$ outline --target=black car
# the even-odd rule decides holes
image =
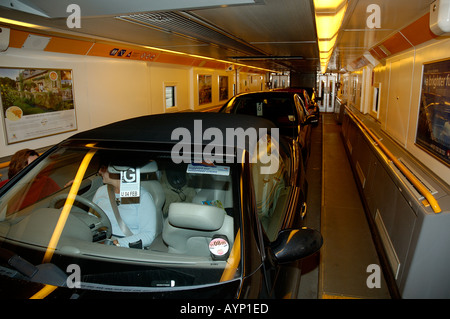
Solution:
[[[277,91],[290,92],[294,94],[298,94],[301,97],[308,115],[315,115],[316,118],[319,119],[319,115],[320,113],[319,108],[317,102],[317,98],[315,93],[315,89],[310,87],[301,88],[299,87],[288,87],[290,88],[285,88],[275,89],[272,91]],[[318,125],[318,120],[317,123]]]
[[[292,143],[278,134],[278,129],[269,121],[252,116],[210,113],[182,113],[146,116],[122,121],[77,134],[50,149],[24,169],[0,189],[0,295],[9,298],[96,298],[100,297],[143,298],[267,298],[296,297],[299,271],[297,261],[319,250],[322,244],[320,232],[299,226],[305,209],[303,172],[298,169],[300,157]],[[122,224],[127,224],[131,234],[126,233]],[[131,213],[136,207],[138,214]]]
[[[298,94],[290,92],[274,91],[265,91],[261,92],[250,92],[239,94],[230,99],[219,111],[222,113],[245,114],[265,118],[273,122],[280,130],[280,134],[284,136],[292,139],[298,144],[302,151],[303,162],[305,166],[310,153],[311,145],[311,127],[318,124],[318,118],[313,114],[308,113],[302,97]]]

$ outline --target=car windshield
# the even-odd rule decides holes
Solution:
[[[294,103],[292,98],[285,96],[254,96],[250,95],[236,98],[232,107],[232,109],[227,108],[227,112],[239,114],[255,115],[269,119],[276,119],[277,122],[282,121],[294,121],[295,115],[296,113]]]
[[[243,114],[261,117],[270,120],[280,129],[280,134],[286,136],[295,137],[297,133],[297,124],[299,120],[294,100],[290,94],[282,95],[270,95],[250,94],[248,95],[238,96],[229,101],[221,110],[221,112],[226,113]]]
[[[239,237],[240,221],[238,193],[239,189],[239,170],[235,164],[212,165],[189,163],[174,163],[169,152],[160,151],[122,151],[117,149],[77,147],[68,145],[60,147],[46,153],[26,168],[21,178],[12,179],[0,198],[0,247],[13,252],[35,265],[50,263],[65,271],[69,265],[77,265],[81,273],[81,285],[112,286],[133,286],[166,289],[173,287],[203,285],[232,280],[240,276],[240,250]],[[12,269],[2,263],[3,273],[12,273]]]

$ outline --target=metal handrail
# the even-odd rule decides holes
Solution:
[[[376,136],[355,114],[351,111],[347,105],[344,107],[347,111],[370,136],[384,153],[405,176],[416,188],[426,199],[435,213],[439,213],[442,211],[437,201],[434,197],[422,183],[408,170],[406,166],[397,159],[389,150]]]

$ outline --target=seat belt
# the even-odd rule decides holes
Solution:
[[[109,184],[107,184],[107,186],[108,194],[113,211],[119,226],[122,231],[126,237],[133,235],[133,234],[129,229],[122,219],[119,212],[116,201],[115,200],[115,196],[113,186]]]

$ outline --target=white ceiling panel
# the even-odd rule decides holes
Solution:
[[[165,11],[184,10],[196,8],[205,8],[247,4],[254,4],[256,0],[150,0],[130,0],[126,1],[116,0],[59,0],[55,1],[47,0],[0,0],[0,5],[9,8],[29,13],[38,14],[51,18],[57,18],[66,17],[69,5],[74,4],[79,5],[82,16],[92,16],[113,15],[138,12],[159,11]]]
[[[313,0],[142,0],[0,0],[0,17],[21,21],[47,27],[50,33],[64,34],[68,37],[80,36],[85,38],[113,40],[134,44],[172,50],[283,71],[304,72],[314,72],[319,70],[319,63]],[[396,32],[426,14],[433,0],[348,0],[348,8],[332,59],[334,70],[341,69]],[[81,10],[81,28],[70,29],[66,22],[68,16],[67,5],[77,2]],[[367,10],[370,5],[377,5],[380,9],[381,28],[370,29],[367,24],[367,19],[370,14]]]

